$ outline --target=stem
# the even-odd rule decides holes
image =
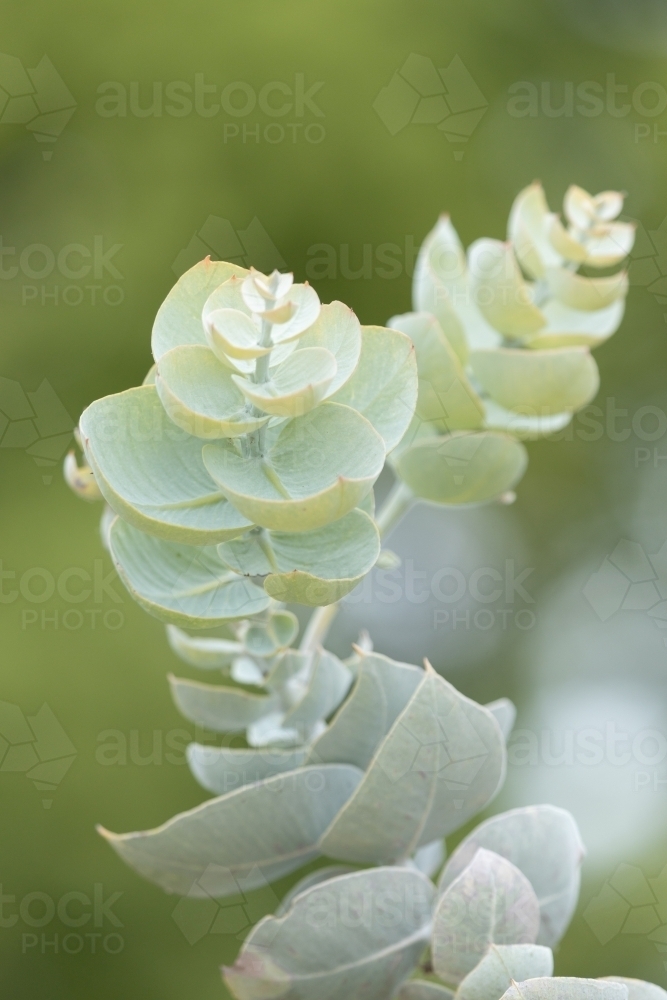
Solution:
[[[382,538],[388,533],[408,510],[414,500],[414,496],[407,486],[398,479],[394,484],[383,505],[376,516],[376,522]],[[316,608],[309,620],[303,635],[299,649],[304,652],[313,652],[317,646],[323,644],[332,623],[339,609],[338,603]]]
[[[338,603],[330,605],[316,608],[309,620],[303,635],[300,645],[300,651],[307,653],[314,652],[317,647],[323,643],[331,625],[339,609]]]
[[[377,513],[375,519],[382,538],[386,536],[407,511],[414,501],[414,496],[410,489],[400,480],[396,480],[381,508]]]

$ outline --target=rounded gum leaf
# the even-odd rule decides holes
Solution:
[[[400,453],[396,464],[399,475],[416,496],[435,503],[450,505],[479,503],[495,499],[513,488],[523,475],[527,464],[527,454],[524,446],[510,435],[494,431],[470,432],[458,432],[449,436],[420,439]]]
[[[232,441],[204,445],[203,457],[207,470],[231,502],[244,515],[263,527],[294,532],[308,531],[325,525],[345,515],[363,500],[382,470],[385,454],[384,442],[367,420],[351,408],[326,401],[306,415],[268,429],[264,456],[243,457]]]
[[[202,440],[186,433],[171,421],[161,403],[155,387],[148,385],[97,400],[84,411],[80,424],[85,453],[104,498],[121,517],[141,530],[169,540],[202,545],[223,541],[241,534],[252,526],[250,522],[232,506],[207,472],[202,459]]]
[[[247,399],[264,412],[274,416],[291,417],[302,416],[321,402],[335,376],[337,368],[335,357],[330,351],[320,347],[296,349],[285,361],[270,370],[270,377],[267,382],[259,383],[236,376],[232,376],[235,384]]]
[[[246,409],[244,396],[237,387],[228,368],[222,364],[207,346],[187,346],[172,349],[160,359],[155,385],[162,404],[171,420],[189,434],[201,439],[229,438],[252,432],[265,425],[269,418],[252,416]]]
[[[470,363],[475,376],[486,392],[499,404],[509,410],[517,408],[523,413],[541,417],[579,409],[595,396],[599,387],[599,374],[597,365],[586,347],[562,347],[542,350],[518,350],[510,348],[471,352]]]
[[[208,298],[215,289],[233,276],[241,278],[247,274],[246,269],[224,262],[212,261],[208,257],[183,274],[160,307],[153,326],[151,343],[153,355],[156,361],[167,351],[174,347],[189,344],[205,344],[205,339],[202,324],[202,310]]]

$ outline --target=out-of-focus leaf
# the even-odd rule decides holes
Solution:
[[[573,309],[556,299],[549,300],[543,307],[544,314],[547,319],[547,325],[525,343],[527,347],[539,349],[567,346],[582,346],[595,347],[607,340],[619,327],[623,317],[625,308],[625,298],[620,298],[604,309],[586,310]]]
[[[627,987],[622,983],[591,979],[568,977],[540,978],[540,977],[512,984],[503,996],[504,1000],[628,1000]]]
[[[485,424],[489,429],[503,431],[507,431],[521,440],[533,440],[555,433],[568,425],[572,419],[572,411],[554,414],[548,413],[536,415],[531,407],[523,407],[524,413],[519,409],[509,410],[488,398],[484,400]]]
[[[166,631],[169,643],[173,651],[182,659],[191,665],[201,669],[214,670],[222,670],[230,666],[233,659],[243,653],[244,648],[242,643],[229,639],[192,637],[174,625],[167,625]]]
[[[189,720],[214,732],[240,732],[278,707],[279,703],[275,695],[264,693],[251,693],[240,687],[230,685],[214,686],[169,675],[172,696],[179,711]]]
[[[550,213],[542,185],[538,182],[534,182],[519,193],[511,208],[508,224],[508,238],[512,243],[518,259],[525,272],[534,278],[542,278],[546,267],[558,267],[562,262],[562,258],[549,236]]]
[[[599,387],[599,373],[595,361],[586,347],[562,347],[535,351],[501,348],[496,350],[471,352],[470,361],[474,373],[483,387],[496,402],[510,410],[517,409],[521,414],[542,417],[579,409],[594,397]]]
[[[187,747],[187,759],[191,772],[201,786],[218,795],[225,794],[243,786],[301,767],[305,762],[308,751],[304,748],[285,750],[273,748],[253,749],[238,749],[193,743]]]
[[[482,403],[469,381],[458,358],[443,333],[435,317],[427,313],[409,313],[391,318],[388,324],[408,335],[415,345],[419,380],[419,393],[415,413],[421,420],[444,432],[460,429],[474,429],[482,426],[484,412]]]
[[[340,703],[345,696],[352,681],[352,673],[334,654],[322,649],[314,654],[314,659],[308,684],[303,696],[287,712],[283,721],[284,727],[306,730],[319,720],[327,718]]]
[[[516,716],[516,707],[509,698],[501,698],[485,705],[485,708],[493,714],[499,725],[505,739],[507,740],[513,728]]]
[[[471,288],[480,311],[491,325],[506,337],[519,340],[534,334],[547,323],[544,315],[532,301],[529,287],[524,281],[517,264],[510,244],[486,238],[474,242],[469,249],[468,258]]]
[[[553,972],[553,956],[551,950],[543,946],[532,944],[492,944],[477,966],[461,982],[456,994],[457,1000],[499,1000],[514,981],[522,981],[539,977],[550,977]]]
[[[426,438],[418,440],[400,453],[396,464],[400,476],[417,497],[437,503],[447,505],[478,503],[494,499],[512,488],[522,478],[527,462],[527,454],[522,444],[508,434],[495,431],[459,432],[444,437]]]
[[[666,1000],[667,996],[667,992],[661,987],[652,983],[636,979],[625,977],[610,976],[601,978],[601,982],[610,982],[619,983],[626,986],[628,991],[628,1000]]]
[[[561,302],[573,309],[582,310],[592,310],[604,309],[627,294],[628,286],[628,272],[621,271],[608,277],[590,278],[577,274],[565,268],[547,269],[546,278],[550,293]]]

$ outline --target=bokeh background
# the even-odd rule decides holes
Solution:
[[[184,765],[183,745],[196,735],[171,704],[165,674],[184,668],[168,650],[162,627],[133,604],[115,578],[97,535],[98,509],[78,502],[63,483],[59,466],[78,415],[91,400],[139,383],[150,364],[149,341],[153,315],[178,274],[207,253],[262,267],[282,266],[313,282],[323,300],[344,299],[364,322],[379,323],[409,308],[413,253],[441,211],[449,211],[465,243],[483,235],[502,238],[511,201],[522,186],[539,177],[556,211],[569,184],[628,192],[625,215],[639,222],[626,318],[615,337],[596,353],[602,377],[595,425],[575,422],[573,434],[530,445],[530,464],[515,505],[449,513],[417,506],[390,540],[405,564],[393,591],[375,577],[345,605],[331,636],[341,654],[364,626],[380,651],[417,662],[425,655],[464,692],[482,701],[508,694],[520,708],[507,783],[494,809],[550,800],[575,812],[588,847],[579,910],[556,956],[558,975],[629,974],[667,985],[667,632],[662,630],[667,583],[667,274],[667,7],[662,0],[480,0],[467,4],[427,0],[244,2],[13,2],[3,2],[0,68],[0,303],[0,399],[2,728],[0,778],[0,994],[15,1000],[224,997],[217,966],[233,959],[245,924],[276,905],[272,890],[233,902],[237,933],[207,933],[211,914],[174,917],[175,901],[128,871],[95,833],[95,822],[119,831],[152,827],[205,798]],[[449,71],[451,123],[411,123],[403,105],[373,104],[413,52]],[[469,579],[480,568],[501,574],[501,595],[484,602]],[[528,82],[537,96],[535,114],[519,115],[511,99]],[[581,105],[576,88],[593,81],[602,103]],[[56,761],[31,777],[36,749]],[[63,915],[94,914],[77,927]],[[96,892],[109,906],[88,907]],[[428,588],[441,570],[439,595]]]

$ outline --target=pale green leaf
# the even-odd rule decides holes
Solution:
[[[191,636],[174,625],[167,625],[166,629],[168,641],[172,649],[182,660],[195,667],[208,670],[223,670],[229,668],[233,659],[243,653],[244,647],[242,643],[229,639],[208,637],[204,638]]]
[[[325,650],[321,649],[315,653],[308,683],[303,695],[289,710],[284,717],[283,724],[286,728],[294,728],[304,733],[318,721],[327,718],[345,697],[352,681],[351,671],[333,654]]]
[[[364,415],[383,438],[387,451],[392,450],[405,434],[415,409],[418,388],[415,355],[410,339],[401,332],[380,327],[367,326],[362,328],[362,340],[361,355],[355,372],[342,389],[333,397],[334,401],[348,405]]]
[[[553,972],[553,956],[551,950],[543,946],[532,944],[492,944],[477,966],[461,982],[456,994],[457,1000],[499,1000],[514,981],[518,982],[539,977],[550,977]]]
[[[311,532],[293,533],[271,532],[271,544],[279,572],[272,572],[264,581],[265,590],[278,601],[323,606],[335,603],[352,590],[373,567],[380,553],[380,543],[378,531],[372,519],[356,508],[336,522]]]
[[[262,530],[250,532],[244,537],[219,547],[218,552],[223,562],[238,573],[249,576],[265,576],[264,587],[271,596],[280,601],[322,606],[336,602],[352,590],[375,563],[380,552],[379,534],[373,520],[358,508],[337,521],[311,532],[289,533]]]
[[[666,1000],[667,996],[667,992],[661,987],[655,984],[641,980],[625,977],[610,976],[601,978],[601,982],[610,982],[619,983],[626,986],[628,990],[628,1000]]]
[[[557,432],[567,426],[572,421],[572,411],[554,414],[547,412],[536,415],[532,407],[523,407],[524,412],[519,408],[509,410],[487,397],[484,401],[485,424],[489,429],[503,431],[507,431],[521,440],[534,440]]]
[[[504,1000],[628,1000],[628,989],[623,983],[581,978],[567,977],[541,978],[541,977],[512,984],[503,996]]]
[[[580,868],[584,850],[576,823],[569,812],[551,805],[542,805],[515,809],[484,821],[463,840],[450,857],[440,878],[439,889],[443,890],[460,874],[471,860],[478,848],[485,848],[505,857],[524,873],[533,886],[540,903],[541,919],[538,943],[553,946],[560,940],[574,912],[579,892]]]
[[[523,269],[533,278],[542,278],[546,267],[558,267],[562,262],[562,257],[549,237],[549,231],[551,215],[542,186],[539,182],[535,182],[519,192],[512,206],[508,222],[508,239],[512,241],[516,255]]]
[[[214,548],[201,548],[163,541],[139,531],[118,518],[110,529],[110,550],[118,573],[135,600],[152,615],[162,621],[190,628],[211,628],[232,620],[248,617],[264,611],[271,601],[262,589],[226,569],[220,561]]]
[[[389,325],[407,334],[415,344],[419,381],[419,394],[415,412],[418,417],[443,432],[461,429],[474,429],[482,426],[484,413],[483,404],[467,378],[462,366],[434,316],[427,313],[408,313],[390,318]]]
[[[454,992],[435,982],[430,982],[425,980],[413,979],[403,984],[403,985],[395,996],[395,1000],[453,1000]]]
[[[465,364],[467,358],[466,325],[476,310],[469,291],[466,257],[461,243],[448,215],[443,215],[425,239],[419,252],[413,278],[413,304],[416,311],[430,313],[436,318],[444,334],[460,361]]]
[[[516,707],[509,698],[501,698],[486,704],[484,707],[493,714],[498,724],[506,742],[513,728],[516,717]]]
[[[515,339],[522,339],[535,333],[547,323],[544,315],[532,302],[530,289],[523,279],[510,244],[483,237],[472,244],[468,252],[471,288],[476,302],[481,312],[490,324],[504,336]]]
[[[433,877],[440,869],[445,861],[446,853],[444,839],[438,839],[419,848],[414,854],[410,860],[421,872],[429,877]]]
[[[387,734],[423,679],[425,674],[421,668],[394,661],[380,654],[359,652],[360,656],[354,688],[326,731],[316,740],[311,749],[308,763],[329,762],[343,762],[353,764],[365,770],[371,761],[381,741]]]
[[[524,473],[527,463],[526,449],[510,435],[494,431],[475,433],[460,432],[444,437],[418,439],[398,456],[397,467],[400,476],[417,497],[437,503],[453,505],[458,504],[478,503],[494,499],[514,487]]]
[[[265,1000],[270,997],[286,1000],[322,1000],[326,998],[363,998],[367,1000],[387,1000],[414,968],[428,936],[432,890],[430,882],[417,872],[395,867],[349,873],[314,886],[295,897],[289,910],[281,917],[265,917],[250,933],[234,966],[225,970],[226,983],[238,1000]]]
[[[387,863],[406,858],[420,847],[456,829],[483,808],[496,793],[505,773],[505,747],[498,724],[488,711],[461,695],[430,667],[423,675],[423,679],[387,735],[380,743],[359,787],[322,837],[322,852],[335,859],[360,863]]]
[[[290,908],[294,899],[304,891],[338,876],[350,873],[356,870],[352,867],[343,865],[328,865],[310,872],[296,883],[282,899],[274,914],[276,918],[283,916]]]
[[[595,347],[607,340],[620,326],[625,311],[625,298],[620,298],[605,308],[588,311],[570,308],[556,299],[551,299],[542,307],[548,324],[533,337],[526,341],[526,347],[539,349],[566,346],[582,346]]]
[[[274,656],[278,651],[287,648],[296,637],[299,627],[298,618],[291,612],[284,610],[272,613],[267,622],[259,622],[255,621],[248,623],[248,627],[242,632],[244,647],[253,655],[264,657]]]
[[[520,350],[509,348],[471,352],[470,361],[474,374],[488,394],[502,406],[510,410],[517,409],[520,414],[540,417],[579,409],[594,397],[599,387],[599,374],[597,365],[586,347],[562,347],[542,350]]]
[[[261,328],[249,315],[237,308],[220,308],[212,310],[207,307],[206,314],[205,331],[208,343],[211,349],[223,364],[228,364],[228,359],[256,359],[271,352],[272,345],[264,346],[260,344]]]
[[[243,277],[248,273],[245,269],[225,262],[212,261],[207,257],[182,275],[159,309],[153,326],[151,346],[153,355],[156,361],[169,350],[175,347],[188,344],[206,344],[202,318],[203,308],[212,291],[232,276]]]
[[[235,537],[248,529],[252,524],[230,504],[206,470],[202,458],[202,442],[175,426],[167,416],[154,386],[143,386],[97,400],[84,411],[79,423],[86,455],[102,493],[109,504],[122,518],[143,531],[174,541],[203,545]]]
[[[447,983],[458,984],[476,967],[492,944],[533,944],[538,934],[540,918],[538,900],[530,883],[520,870],[498,854],[480,848],[464,871],[447,888],[440,898],[434,913],[431,947],[433,967],[437,975]]]
[[[565,268],[547,268],[546,279],[551,295],[570,308],[580,310],[597,310],[606,308],[619,299],[626,296],[628,289],[628,277],[627,272],[622,271],[607,277],[589,278],[573,272]]]
[[[305,762],[307,752],[305,748],[286,750],[273,748],[255,749],[238,749],[193,743],[187,747],[187,759],[191,772],[200,785],[215,794],[225,794],[245,785],[265,779],[301,767]]]
[[[332,353],[336,360],[337,368],[336,373],[328,389],[328,394],[332,395],[344,385],[356,369],[360,357],[362,337],[360,324],[352,310],[341,302],[336,301],[322,306],[316,322],[299,339],[299,348],[321,347]]]
[[[235,376],[219,361],[208,347],[193,345],[175,348],[163,355],[158,363],[155,385],[161,401],[170,419],[188,434],[208,440],[251,433],[267,423],[269,416],[254,417],[246,407],[245,397],[233,380]]]
[[[296,350],[283,362],[270,370],[270,379],[260,384],[233,374],[232,379],[243,395],[258,408],[272,416],[295,417],[307,413],[321,402],[335,376],[337,368],[333,354],[324,348],[314,347]]]
[[[242,732],[250,725],[276,709],[280,702],[274,695],[263,693],[253,694],[241,687],[231,685],[215,686],[168,675],[173,700],[181,714],[194,723],[213,732]]]
[[[268,429],[264,457],[243,457],[231,441],[205,445],[203,451],[204,462],[208,471],[237,509],[263,527],[292,532],[311,531],[343,516],[364,498],[377,478],[384,464],[385,450],[383,441],[367,420],[351,408],[326,401],[306,415]]]
[[[192,897],[221,897],[247,892],[290,873],[318,855],[317,842],[321,833],[355,788],[361,776],[357,768],[344,765],[326,765],[315,769],[305,768],[248,785],[178,815],[154,830],[123,834],[100,830],[122,859],[140,874],[169,892]]]

